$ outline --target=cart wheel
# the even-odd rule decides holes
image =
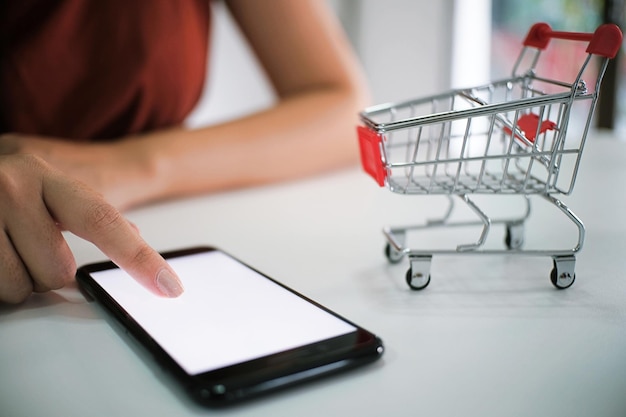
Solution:
[[[392,247],[390,243],[387,243],[385,247],[385,254],[389,262],[393,264],[399,263],[403,258],[404,257],[404,253],[396,250],[396,249]]]
[[[518,224],[507,224],[506,231],[505,240],[505,244],[508,249],[512,250],[519,249],[523,246],[524,242],[524,226],[523,222]]]
[[[414,276],[412,268],[409,268],[406,273],[406,281],[409,287],[413,290],[421,290],[425,288],[429,285],[430,281],[430,274],[426,277],[422,274],[418,272]]]
[[[575,280],[576,276],[573,269],[573,264],[565,263],[560,262],[556,260],[553,260],[553,269],[551,270],[550,279],[553,285],[558,289],[566,289],[573,285]]]

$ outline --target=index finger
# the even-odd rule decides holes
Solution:
[[[169,297],[178,297],[184,290],[182,284],[176,274],[162,257],[144,241],[136,231],[123,217],[119,211],[105,201],[103,197],[83,184],[60,174],[55,174],[43,178],[43,199],[52,216],[69,231],[93,243],[116,264],[146,288],[159,295]]]

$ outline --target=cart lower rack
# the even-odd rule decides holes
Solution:
[[[449,208],[440,220],[422,225],[384,228],[387,259],[394,263],[408,257],[410,265],[405,278],[412,289],[423,289],[430,283],[430,266],[433,255],[458,254],[514,254],[552,256],[554,267],[549,277],[556,288],[562,289],[571,286],[575,279],[575,255],[582,249],[585,233],[583,222],[556,196],[572,194],[582,154],[598,97],[599,89],[608,61],[616,55],[622,43],[622,33],[616,25],[602,25],[593,33],[555,32],[546,23],[536,23],[528,32],[510,78],[471,88],[455,90],[440,94],[397,103],[382,104],[365,109],[360,115],[362,125],[357,128],[363,169],[381,185],[398,194],[446,195],[450,201]],[[558,209],[575,227],[579,236],[573,248],[546,250],[524,249],[524,225],[531,213],[530,200],[531,195],[540,196]],[[416,250],[407,246],[407,234],[429,228],[459,226],[450,220],[455,198],[461,199],[474,213],[479,220],[461,225],[478,225],[483,228],[477,241],[470,244],[461,244],[450,250]],[[589,42],[581,68],[573,81],[563,81],[537,75],[541,54],[553,39]],[[493,220],[469,197],[474,194],[503,195],[522,195],[525,202],[524,214],[515,218]],[[502,223],[506,226],[505,250],[484,249],[484,244],[494,223]],[[591,75],[596,81],[590,88],[583,78]],[[596,67],[594,57],[600,57],[600,64]]]

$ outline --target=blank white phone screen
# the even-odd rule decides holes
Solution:
[[[185,288],[183,295],[174,299],[159,297],[148,291],[119,268],[91,273],[92,278],[120,304],[133,319],[188,373],[194,375],[353,332],[357,328],[317,307],[271,281],[222,252],[212,251],[168,259],[169,263],[179,276]]]

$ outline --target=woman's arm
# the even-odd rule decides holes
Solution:
[[[153,157],[153,173],[159,186],[151,197],[170,197],[233,187],[253,185],[306,175],[346,165],[355,161],[358,154],[353,132],[357,113],[366,103],[365,83],[349,46],[334,17],[320,0],[278,0],[262,1],[228,0],[227,4],[266,71],[279,97],[279,102],[271,109],[231,122],[193,131],[177,130],[143,138],[139,141]]]
[[[196,130],[180,128],[150,133],[108,144],[74,144],[53,142],[19,137],[23,152],[29,147],[39,149],[38,154],[71,175],[75,175],[92,186],[118,207],[127,207],[159,199],[195,194],[234,187],[249,186],[313,174],[354,163],[358,155],[353,131],[358,111],[366,105],[368,99],[366,85],[356,59],[335,17],[321,0],[226,0],[227,5],[251,45],[274,87],[279,100],[273,108],[237,120]]]

